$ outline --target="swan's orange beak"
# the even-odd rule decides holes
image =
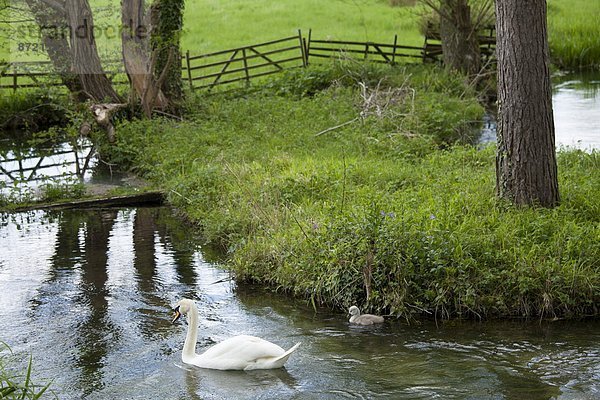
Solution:
[[[175,323],[181,316],[181,314],[179,310],[179,306],[174,309],[174,315],[172,321],[172,323]]]

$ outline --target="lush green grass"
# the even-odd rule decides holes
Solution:
[[[467,134],[469,122],[482,114],[472,94],[459,80],[440,71],[414,67],[382,71],[366,67],[346,73],[367,82],[376,82],[382,73],[391,75],[388,80],[406,89],[380,119],[376,115],[315,137],[317,133],[355,118],[362,108],[361,96],[351,81],[330,70],[329,77],[337,76],[337,86],[300,97],[293,79],[315,82],[315,89],[325,86],[327,71],[310,69],[299,76],[270,85],[270,91],[286,94],[280,98],[269,93],[198,99],[191,103],[187,122],[137,121],[120,125],[118,147],[112,150],[112,162],[131,165],[169,193],[169,199],[202,227],[206,239],[229,251],[231,265],[239,279],[257,281],[342,308],[356,302],[368,309],[405,316],[436,313],[443,316],[579,316],[598,312],[593,306],[600,300],[599,243],[600,235],[600,154],[564,153],[558,157],[563,204],[552,211],[533,208],[515,209],[494,199],[494,151],[458,146],[440,148],[440,144]]]
[[[549,42],[553,63],[559,67],[569,69],[587,67],[600,68],[600,25],[597,21],[597,17],[600,13],[600,1],[578,0],[548,0],[548,12]]]

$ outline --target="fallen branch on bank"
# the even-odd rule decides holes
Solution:
[[[406,80],[400,87],[381,89],[382,80],[380,80],[374,89],[369,88],[364,82],[357,82],[360,89],[361,102],[359,115],[351,120],[345,122],[318,132],[313,136],[317,137],[327,133],[351,124],[358,121],[364,121],[367,117],[372,116],[380,119],[406,115],[404,114],[399,114],[395,111],[399,106],[405,103],[408,98],[411,102],[410,114],[414,112],[414,104],[415,90],[409,87]]]

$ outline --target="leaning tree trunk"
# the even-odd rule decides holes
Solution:
[[[496,159],[496,189],[499,197],[507,199],[517,205],[537,204],[548,207],[557,206],[559,199],[555,145],[555,134],[552,108],[550,80],[548,63],[549,57],[546,20],[546,0],[496,0],[497,28],[498,88],[498,147]]]
[[[448,68],[462,72],[466,74],[473,75],[477,74],[480,70],[481,66],[481,58],[477,32],[471,20],[471,10],[467,0],[442,0],[440,10],[440,34],[444,61],[444,65]]]
[[[87,99],[78,76],[74,73],[69,42],[67,37],[64,33],[69,32],[64,5],[57,3],[53,7],[39,0],[25,0],[37,24],[40,28],[40,32],[44,45],[54,69],[59,76],[62,82],[75,97],[77,101],[83,102]]]
[[[100,59],[98,55],[94,35],[94,26],[91,8],[87,0],[66,0],[65,7],[68,20],[71,30],[71,54],[74,71],[79,77],[84,93],[93,100],[99,102],[120,102],[119,97],[113,88],[102,67]]]

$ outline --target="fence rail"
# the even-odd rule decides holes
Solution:
[[[441,62],[442,47],[439,33],[430,25],[426,33],[423,47],[398,45],[399,38],[396,34],[391,43],[387,43],[313,39],[310,29],[306,38],[299,29],[298,34],[280,39],[204,54],[194,55],[188,50],[182,58],[182,76],[191,90],[204,89],[210,90],[217,86],[238,83],[249,85],[251,80],[280,72],[287,69],[306,67],[310,63],[322,60],[343,57],[392,64],[396,64],[399,60],[429,62]],[[62,85],[58,74],[52,71],[52,64],[48,61],[40,62],[20,62],[0,64],[0,89],[11,89],[15,91],[21,88],[56,86]],[[483,59],[492,59],[495,51],[495,29],[492,25],[479,32],[480,49]],[[112,80],[119,76],[119,72],[107,72],[108,77]],[[128,83],[126,79],[113,82],[120,84]]]
[[[349,41],[331,40],[314,40],[309,36],[307,52],[310,58],[331,58],[343,54],[350,57],[357,56],[364,60],[393,64],[396,64],[396,58],[411,58],[421,60],[423,56],[423,48],[421,47],[398,45],[398,38],[396,34],[392,44],[386,43]]]
[[[19,61],[21,62],[0,63],[0,90],[7,89],[12,89],[13,92],[23,88],[34,88],[63,86],[59,73],[55,71],[50,61]],[[105,72],[109,80],[116,84],[129,84],[125,74],[119,71],[117,67],[119,61],[112,60],[107,63],[107,71]]]

